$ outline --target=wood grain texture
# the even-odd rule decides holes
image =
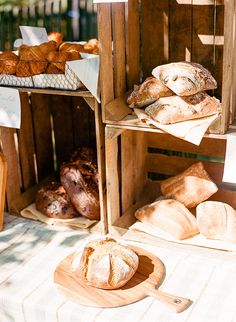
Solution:
[[[0,150],[0,231],[1,231],[3,227],[4,217],[4,213],[5,201],[6,195],[5,197],[6,189],[7,171],[7,164],[4,156],[2,152]]]
[[[131,246],[131,248],[139,255],[139,268],[129,282],[119,289],[115,290],[106,290],[90,287],[88,286],[71,271],[70,266],[73,259],[73,254],[66,257],[57,267],[54,273],[54,282],[58,288],[64,295],[67,298],[77,303],[88,306],[99,307],[116,307],[126,305],[137,301],[147,296],[152,296],[161,301],[177,312],[181,312],[191,304],[190,300],[175,296],[154,289],[161,284],[165,276],[165,269],[164,265],[158,257],[143,249]]]
[[[33,129],[32,118],[32,113],[30,101],[30,97],[28,93],[20,93],[21,105],[21,126],[18,132],[19,152],[20,164],[21,168],[22,180],[23,189],[24,191],[31,187],[36,183],[35,162],[35,149]]]
[[[54,164],[53,153],[52,136],[52,132],[50,116],[50,111],[48,103],[48,96],[40,94],[31,94],[32,110],[34,131],[35,145],[37,166],[37,170],[38,180],[41,180],[53,172]]]

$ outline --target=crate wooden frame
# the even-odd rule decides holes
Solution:
[[[43,89],[19,88],[21,103],[21,128],[18,130],[10,128],[0,127],[0,133],[1,149],[7,163],[8,169],[6,189],[6,197],[7,211],[12,214],[19,215],[21,210],[33,202],[38,189],[53,176],[55,160],[52,154],[56,155],[58,168],[62,162],[67,160],[75,147],[91,144],[93,139],[94,146],[96,143],[99,180],[99,194],[101,214],[100,221],[94,226],[92,226],[91,231],[106,233],[107,226],[106,221],[105,175],[104,130],[104,126],[101,115],[101,106],[88,90],[71,91]],[[53,151],[53,141],[55,141],[55,151]],[[54,130],[54,138],[52,134],[52,127]],[[0,187],[4,189],[4,185]]]
[[[138,84],[150,75],[152,68],[158,65],[172,61],[191,60],[202,64],[211,71],[218,81],[218,88],[214,93],[222,100],[223,113],[210,131],[214,133],[225,133],[236,117],[236,77],[233,71],[236,63],[235,59],[236,35],[235,31],[236,21],[236,4],[234,0],[195,0],[187,2],[180,0],[129,0],[128,3],[98,4],[98,32],[101,49],[100,54],[101,61],[100,80],[103,114],[103,121],[108,124],[118,124],[124,126],[133,126],[143,128],[143,123],[139,122],[135,115],[128,115],[131,111],[126,104],[127,91],[132,90],[134,84]],[[211,45],[204,45],[204,41],[208,41]]]
[[[210,176],[219,187],[219,191],[209,199],[225,202],[236,208],[236,185],[222,182],[226,144],[226,135],[214,134],[206,135],[199,146],[194,145],[181,139],[175,138],[168,134],[153,131],[130,128],[128,129],[118,125],[107,125],[105,129],[107,199],[108,231],[115,237],[121,237],[133,240],[157,244],[164,241],[145,233],[137,232],[128,229],[137,220],[134,216],[135,210],[144,205],[153,201],[161,195],[159,186],[161,178],[173,176],[180,173],[194,163],[201,160]],[[159,180],[152,180],[151,174],[159,173]]]

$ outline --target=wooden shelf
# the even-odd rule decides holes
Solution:
[[[87,89],[71,91],[69,90],[50,89],[46,88],[45,89],[39,88],[19,88],[17,89],[21,92],[27,92],[43,94],[59,95],[72,96],[78,96],[88,98],[93,98],[93,96]]]

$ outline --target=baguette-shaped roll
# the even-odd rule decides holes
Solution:
[[[87,244],[83,251],[75,255],[74,259],[73,259],[71,268],[74,273],[89,285],[95,287],[105,289],[117,289],[124,285],[129,281],[136,271],[138,267],[139,261],[138,255],[129,247],[121,244],[111,238],[96,240]]]
[[[182,240],[190,237],[199,233],[199,230],[197,224],[196,219],[193,215],[183,204],[178,201],[171,199],[164,200],[159,200],[145,206],[139,209],[135,213],[135,217],[142,222],[150,224],[168,233],[177,239]]]
[[[171,124],[179,122],[203,117],[212,115],[217,113],[221,113],[222,110],[220,101],[214,97],[209,96],[206,92],[201,92],[194,95],[184,97],[180,97],[175,95],[170,97],[162,97],[152,104],[146,107],[145,112],[154,120],[160,123],[165,124]]]
[[[170,90],[163,84],[157,79],[154,77],[149,77],[140,85],[135,87],[133,91],[129,96],[127,100],[129,107],[133,108],[137,107],[139,108],[144,107],[154,102],[160,98],[160,97],[169,96],[173,95],[173,92]]]
[[[180,96],[186,96],[195,94],[202,91],[213,89],[217,88],[217,82],[213,77],[210,72],[201,65],[197,63],[187,62],[177,62],[158,66],[152,71],[152,75],[161,81],[165,85],[175,93]]]
[[[196,206],[200,203],[208,199],[212,195],[217,192],[218,188],[215,184],[210,178],[204,167],[202,162],[197,162],[191,166],[183,172],[175,176],[162,181],[160,185],[161,190],[163,195],[168,198],[172,198],[181,202],[188,208],[192,208]]]
[[[236,243],[236,210],[229,205],[225,203],[216,201],[205,201],[197,206],[196,210],[196,214],[198,226],[201,234],[207,238],[211,239],[215,239],[227,241],[234,243]]]

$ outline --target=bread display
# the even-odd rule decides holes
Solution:
[[[176,95],[169,97],[163,97],[159,99],[154,103],[145,108],[145,112],[154,120],[163,124],[171,124],[179,122],[193,119],[200,118],[222,112],[221,104],[217,98],[209,96],[206,92],[201,92],[194,95],[182,97]]]
[[[169,96],[173,95],[173,92],[164,85],[157,79],[154,77],[149,77],[140,85],[135,87],[133,91],[129,96],[127,100],[128,105],[132,108],[136,107],[141,108],[146,106],[154,102],[160,98],[161,97]]]
[[[36,209],[46,216],[50,218],[65,219],[73,218],[79,216],[79,214],[70,202],[69,198],[64,189],[59,182],[51,182],[51,183],[43,187],[37,192],[36,197],[35,203]]]
[[[176,200],[170,199],[163,200],[159,200],[145,206],[139,209],[135,213],[135,217],[142,222],[150,224],[170,234],[175,238],[180,240],[188,238],[199,233],[199,230],[197,224],[196,219],[192,213],[180,202]]]
[[[196,209],[196,214],[198,226],[201,234],[207,238],[212,239],[216,239],[236,243],[236,210],[229,205],[225,203],[216,201],[205,201],[198,205]]]
[[[217,192],[218,188],[215,184],[210,178],[204,167],[202,162],[197,162],[191,166],[183,172],[175,176],[162,181],[160,184],[161,191],[164,196],[170,198],[177,200],[181,202],[188,208],[192,208],[196,206],[200,203],[208,199],[212,195]]]
[[[5,51],[7,52],[0,53],[0,74],[14,75],[16,72],[16,67],[18,63],[19,59],[17,55],[14,53],[9,51]]]
[[[116,289],[121,287],[129,281],[135,273],[139,264],[139,259],[137,254],[129,247],[121,244],[111,238],[107,238],[105,239],[95,240],[88,243],[82,251],[74,256],[71,266],[72,271],[82,280],[87,284],[93,287],[105,289]]]
[[[152,75],[158,79],[176,94],[179,96],[187,96],[195,94],[199,92],[217,88],[216,80],[213,77],[210,72],[201,65],[197,63],[188,62],[184,61],[185,62],[168,63],[170,64],[160,65],[153,69]]]

